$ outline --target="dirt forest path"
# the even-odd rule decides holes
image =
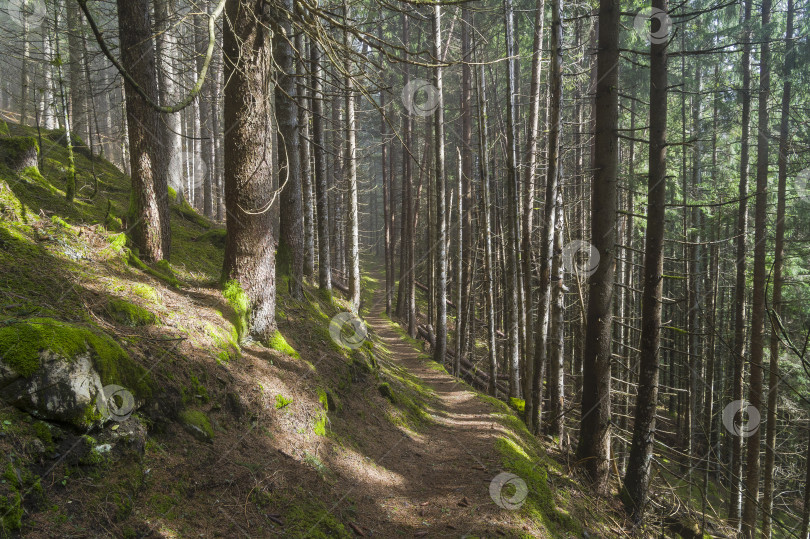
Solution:
[[[379,289],[376,293],[366,322],[390,351],[391,360],[422,380],[425,386],[435,392],[436,399],[427,411],[433,419],[417,435],[404,437],[389,444],[384,455],[374,455],[375,460],[397,472],[404,479],[397,485],[391,485],[384,499],[377,502],[386,510],[373,529],[385,531],[384,536],[400,536],[404,532],[417,537],[448,537],[514,535],[514,527],[504,527],[507,521],[515,524],[506,511],[495,504],[489,494],[490,481],[500,472],[500,457],[494,445],[502,431],[492,417],[492,407],[447,373],[436,369],[434,364],[425,359],[424,353],[403,337],[384,314],[384,290]]]

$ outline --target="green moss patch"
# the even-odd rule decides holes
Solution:
[[[397,401],[393,391],[388,383],[383,383],[378,386],[378,390],[381,396],[389,400],[392,404],[396,404]]]
[[[116,383],[126,387],[140,396],[151,396],[151,386],[145,370],[131,360],[129,356],[117,343],[107,336],[99,334],[89,329],[48,318],[31,318],[0,327],[0,359],[24,378],[32,375],[40,368],[40,352],[47,350],[68,359],[90,351],[93,359],[94,365],[105,385]]]
[[[501,456],[502,468],[516,475],[526,483],[528,494],[520,510],[534,521],[539,522],[552,531],[556,528],[580,536],[582,532],[580,524],[566,512],[556,508],[554,495],[549,485],[547,461],[532,448],[534,439],[529,433],[525,426],[504,404],[500,403],[504,414],[494,414],[500,422],[510,430],[515,437],[500,437],[495,444],[495,448]]]
[[[181,204],[175,204],[171,206],[172,211],[180,217],[197,225],[206,229],[211,227],[211,223],[204,217],[199,214],[189,205],[187,201],[183,200]]]
[[[33,152],[35,158],[40,151],[36,138],[24,136],[10,136],[0,139],[0,160],[5,160],[8,164],[13,166],[22,155]]]
[[[142,307],[121,299],[113,298],[108,301],[108,311],[114,320],[124,325],[134,327],[158,324],[158,320],[157,316]]]
[[[214,432],[209,420],[205,413],[200,411],[187,409],[180,413],[180,418],[185,428],[193,435],[197,438],[204,441],[209,441],[213,440]]]
[[[509,399],[509,406],[519,413],[523,414],[525,410],[525,400],[517,398],[511,397]]]
[[[19,530],[22,524],[23,509],[21,496],[18,492],[14,492],[8,496],[0,496],[0,531],[4,532],[4,536],[8,532]]]
[[[284,504],[283,515],[285,520],[284,535],[291,538],[324,539],[351,539],[353,536],[326,507],[306,492],[301,492],[285,504],[283,500],[275,500],[274,507]]]
[[[158,262],[154,268],[141,261],[139,257],[132,251],[124,248],[127,255],[128,263],[132,266],[152,276],[164,281],[173,286],[178,288],[190,286],[188,284],[176,278],[171,271],[167,263],[160,263],[165,261]]]
[[[35,435],[43,444],[47,452],[53,451],[55,447],[51,431],[47,423],[41,421],[37,421],[33,424],[32,428]]]
[[[220,249],[224,249],[226,244],[226,233],[225,229],[211,229],[195,239],[195,241],[202,242],[207,242]]]
[[[248,331],[248,315],[250,304],[248,297],[237,280],[233,279],[226,282],[223,288],[223,296],[234,311],[236,316],[234,323],[240,343],[247,335]]]
[[[155,288],[149,285],[145,284],[133,284],[130,288],[131,292],[137,296],[148,301],[155,303],[159,303],[159,297],[157,292]]]
[[[296,358],[300,358],[300,354],[293,348],[289,345],[283,335],[277,330],[270,339],[267,345],[270,348]]]
[[[313,425],[313,431],[316,435],[321,436],[326,436],[326,428],[328,419],[326,410],[320,410],[316,415]]]

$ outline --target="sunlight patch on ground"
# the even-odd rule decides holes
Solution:
[[[405,478],[399,474],[388,469],[384,466],[375,462],[370,458],[352,449],[344,448],[332,460],[333,467],[340,470],[340,475],[349,480],[359,483],[370,484],[388,488],[402,487],[405,483]]]

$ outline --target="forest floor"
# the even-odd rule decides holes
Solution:
[[[235,312],[218,285],[226,231],[172,198],[172,262],[146,265],[130,255],[120,218],[129,204],[129,178],[106,161],[77,152],[78,194],[74,204],[64,201],[66,152],[61,132],[45,132],[41,140],[41,165],[18,173],[0,163],[0,327],[19,327],[46,318],[110,338],[143,370],[152,392],[138,397],[138,411],[123,423],[109,421],[86,433],[56,421],[34,417],[0,401],[0,537],[94,537],[157,538],[190,537],[626,537],[617,501],[592,497],[556,445],[530,435],[514,409],[452,377],[385,315],[377,262],[364,259],[362,314],[370,328],[367,340],[357,349],[342,348],[329,336],[330,320],[348,307],[341,297],[325,298],[311,284],[304,284],[305,300],[292,299],[283,277],[278,281],[278,336],[266,345],[236,341]],[[9,124],[12,136],[37,136],[33,129]],[[494,478],[511,473],[503,489],[490,489]],[[128,304],[125,318],[114,308]]]
[[[480,399],[478,393],[427,359],[424,353],[397,328],[385,314],[384,290],[381,286],[375,293],[371,314],[365,317],[367,324],[389,351],[392,360],[420,379],[435,396],[429,413],[432,420],[419,435],[406,435],[381,448],[385,453],[373,456],[376,462],[390,464],[397,473],[408,480],[399,484],[379,484],[373,497],[386,500],[382,504],[388,514],[398,514],[398,519],[416,527],[429,522],[432,530],[442,530],[449,535],[477,535],[486,529],[484,522],[497,522],[503,510],[495,504],[489,493],[489,484],[501,470],[501,456],[494,446],[505,430],[493,417],[491,404]],[[387,518],[386,514],[379,514],[380,526]]]

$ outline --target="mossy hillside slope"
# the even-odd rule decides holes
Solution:
[[[150,390],[131,420],[149,432],[142,451],[121,453],[117,445],[108,451],[103,440],[118,439],[121,445],[139,444],[124,424],[110,422],[93,432],[92,457],[72,459],[77,434],[50,422],[41,423],[0,402],[0,466],[29,471],[30,482],[17,492],[0,483],[0,511],[11,516],[0,536],[8,532],[44,536],[83,536],[101,533],[118,537],[187,537],[204,533],[217,536],[350,537],[356,526],[373,536],[414,536],[432,523],[403,520],[384,496],[368,496],[375,489],[422,488],[424,477],[397,475],[397,457],[381,458],[399,439],[419,444],[430,426],[434,396],[384,354],[386,346],[373,335],[359,350],[346,350],[335,344],[329,334],[329,320],[348,306],[339,299],[323,299],[312,286],[305,285],[305,301],[295,301],[280,288],[277,305],[279,333],[265,345],[240,343],[240,294],[223,293],[220,278],[223,257],[222,228],[183,206],[172,211],[172,256],[167,266],[132,264],[123,230],[129,201],[129,179],[105,160],[90,161],[88,151],[76,152],[77,194],[73,205],[65,201],[66,150],[55,133],[44,134],[39,168],[16,173],[0,163],[0,201],[10,210],[0,216],[0,327],[41,324],[39,339],[57,326],[72,328],[71,338],[59,345],[66,353],[84,349],[104,372],[102,356],[115,358],[116,371],[102,377],[137,390],[138,380],[148,380]],[[517,537],[522,529],[570,530],[558,506],[542,504],[513,515],[505,530]],[[543,452],[537,441],[520,441],[521,451],[531,460]],[[31,354],[15,360],[21,370],[37,367]],[[10,124],[14,136],[35,136],[34,130]],[[500,432],[507,440],[523,439],[511,425]],[[34,494],[32,486],[47,469],[41,497]],[[430,508],[438,514],[462,510],[454,504]],[[456,532],[434,528],[435,537]],[[503,466],[509,470],[517,461],[504,458]],[[384,383],[390,390],[390,399],[379,392]],[[557,479],[548,473],[545,485]],[[120,365],[135,365],[132,373]]]

